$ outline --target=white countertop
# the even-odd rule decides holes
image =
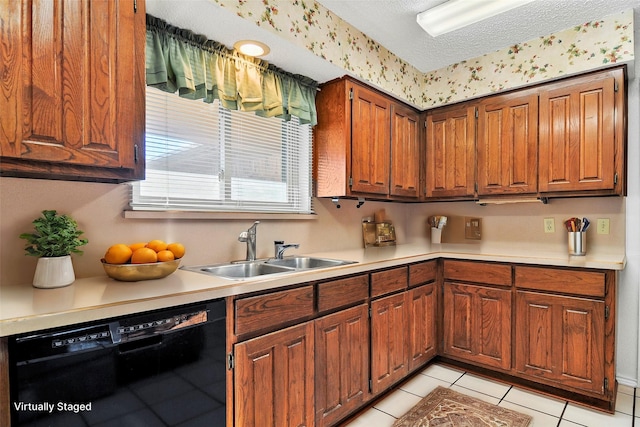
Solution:
[[[627,259],[623,256],[546,257],[541,255],[513,256],[498,254],[428,251],[422,245],[399,245],[395,246],[308,254],[314,256],[354,261],[358,263],[343,266],[264,276],[242,280],[231,280],[183,270],[179,270],[164,279],[135,282],[119,282],[104,276],[79,279],[69,286],[56,289],[36,289],[29,284],[1,285],[0,290],[0,336],[4,336],[101,319],[246,293],[325,279],[404,264],[439,258],[447,258],[583,268],[623,270]]]

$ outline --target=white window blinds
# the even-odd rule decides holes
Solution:
[[[172,210],[281,213],[311,213],[311,177],[312,143],[311,128],[309,124],[300,125],[296,116],[286,122],[277,118],[264,118],[248,112],[232,111],[222,108],[217,100],[212,104],[181,98],[176,94],[167,93],[147,86],[146,105],[146,180],[132,184],[131,208],[135,210]]]

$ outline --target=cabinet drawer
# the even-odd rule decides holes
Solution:
[[[235,333],[238,335],[266,329],[310,316],[314,315],[314,298],[313,285],[308,285],[299,288],[239,299],[235,303]]]
[[[444,260],[444,277],[448,280],[455,280],[496,285],[511,286],[512,282],[511,265],[450,260]]]
[[[365,300],[368,296],[368,275],[365,274],[357,276],[318,284],[318,310],[322,312],[336,308],[347,306]]]
[[[387,294],[399,290],[406,289],[408,281],[407,274],[407,267],[401,267],[374,273],[371,274],[371,296],[374,297]]]
[[[605,273],[601,272],[547,268],[519,266],[515,268],[515,281],[516,287],[545,291],[567,293],[586,296],[597,297],[605,297]]]
[[[421,284],[428,283],[436,279],[437,267],[436,260],[431,260],[433,261],[423,262],[418,264],[414,264],[409,266],[409,286],[412,287],[417,286]]]

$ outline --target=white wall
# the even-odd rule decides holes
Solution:
[[[628,162],[628,195],[626,199],[627,225],[626,251],[628,260],[626,270],[622,272],[618,298],[619,305],[617,338],[618,342],[618,377],[621,382],[627,379],[635,380],[637,386],[640,370],[639,345],[640,315],[640,218],[640,60],[636,59],[633,71],[633,78],[629,80],[628,95],[628,150],[627,154]],[[635,57],[640,59],[640,11],[637,7],[634,12],[634,21]]]

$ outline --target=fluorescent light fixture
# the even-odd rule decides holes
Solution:
[[[270,52],[270,48],[265,44],[258,41],[252,40],[242,40],[234,43],[234,49],[241,53],[245,55],[254,57],[258,57],[266,55]]]
[[[417,23],[428,33],[434,37],[459,29],[515,8],[534,1],[535,0],[450,0],[435,7],[422,12],[417,15]]]
[[[545,197],[529,197],[523,196],[521,197],[516,197],[494,198],[486,198],[477,200],[475,204],[482,205],[500,205],[504,204],[527,203],[538,203],[547,204],[549,200]]]

